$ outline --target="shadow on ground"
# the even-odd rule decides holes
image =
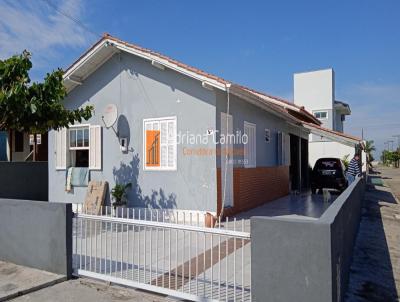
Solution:
[[[387,241],[393,241],[393,231],[396,235],[400,229],[399,225],[399,221],[394,218],[395,213],[400,211],[400,206],[397,202],[391,191],[383,186],[373,185],[378,182],[376,178],[380,178],[379,174],[375,174],[372,178],[365,195],[360,226],[353,254],[353,260],[350,271],[349,285],[345,301],[398,301],[399,298],[395,280],[395,272],[392,263],[396,263],[395,254],[400,252],[397,249],[393,250],[397,243]]]

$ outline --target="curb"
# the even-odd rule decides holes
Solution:
[[[21,296],[46,288],[57,284],[62,282],[67,281],[67,277],[65,275],[54,280],[46,282],[42,284],[23,290],[11,294],[6,296],[0,297],[0,302],[5,301],[7,301]]]

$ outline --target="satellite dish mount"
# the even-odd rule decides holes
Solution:
[[[118,134],[116,130],[115,130],[113,126],[117,120],[118,116],[118,110],[116,105],[114,104],[108,104],[104,109],[103,113],[102,118],[104,124],[107,129],[112,128],[112,129],[117,136],[118,136]]]

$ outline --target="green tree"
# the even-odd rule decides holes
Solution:
[[[22,54],[13,56],[4,60],[0,60],[0,130],[27,132],[31,134],[44,133],[52,129],[55,130],[91,118],[93,107],[89,106],[73,110],[67,110],[61,102],[67,94],[63,83],[63,71],[59,69],[47,74],[43,82],[31,82],[29,75],[29,71],[32,67],[31,56],[28,51],[24,51]],[[33,155],[34,160],[36,160],[36,134]]]
[[[393,151],[383,150],[381,158],[382,160],[385,165],[389,165],[391,164],[396,168],[400,167],[399,166],[400,160],[400,152],[398,151]]]
[[[366,140],[365,147],[366,157],[367,161],[367,165],[372,169],[372,161],[374,161],[374,158],[372,154],[376,149],[374,145],[374,141],[372,140],[368,140],[367,142]]]
[[[350,154],[346,154],[348,155],[343,156],[342,161],[347,171],[350,162],[349,158]]]
[[[392,152],[391,153],[391,160],[395,168],[399,168],[400,154],[398,151],[394,151]]]

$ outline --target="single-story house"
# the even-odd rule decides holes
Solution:
[[[182,63],[155,52],[123,41],[109,35],[105,35],[65,71],[64,80],[68,94],[64,102],[65,106],[72,109],[91,104],[95,109],[92,118],[86,122],[69,128],[49,132],[49,200],[53,202],[83,202],[87,188],[79,184],[66,191],[66,180],[69,176],[70,167],[86,169],[90,180],[107,180],[111,185],[133,183],[127,197],[129,206],[202,210],[219,213],[223,207],[227,215],[255,207],[265,202],[287,195],[291,189],[297,190],[306,185],[308,161],[308,139],[310,130],[303,126],[303,122],[320,126],[320,122],[303,108],[287,102],[233,83]],[[113,114],[117,121],[113,125]]]

